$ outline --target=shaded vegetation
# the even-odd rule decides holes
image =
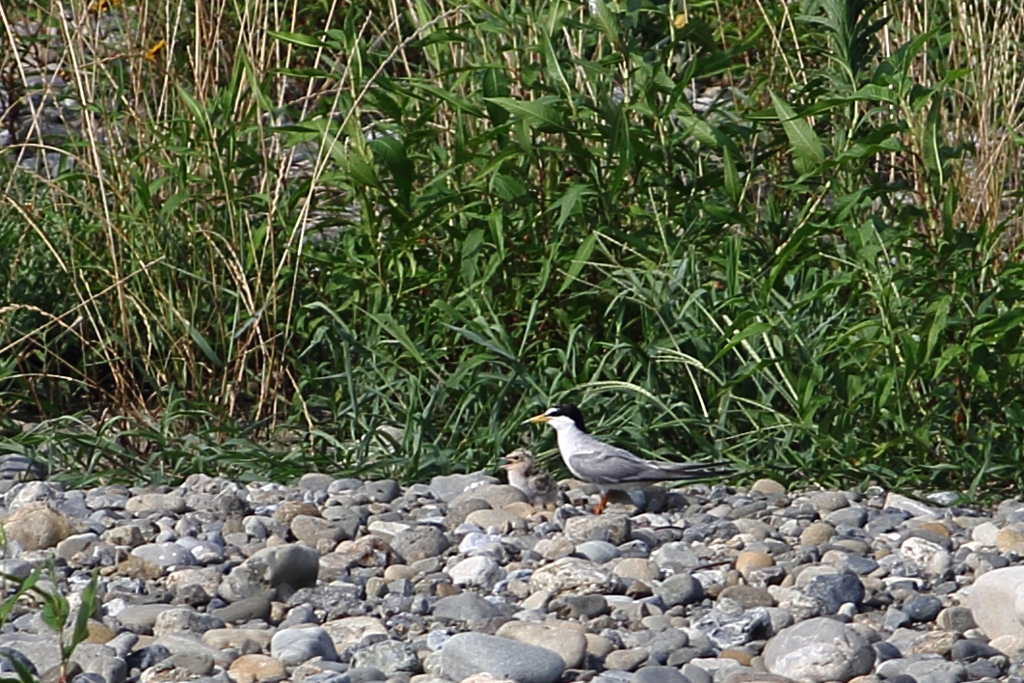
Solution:
[[[564,398],[580,402],[596,433],[617,435],[647,453],[731,459],[742,473],[833,485],[875,481],[899,488],[954,488],[977,497],[1020,485],[1023,285],[1018,258],[1022,62],[1012,36],[1020,14],[989,5],[929,3],[928,12],[880,2],[825,0],[786,4],[557,1],[546,3],[296,4],[278,16],[262,3],[162,10],[73,4],[77,24],[43,4],[2,18],[9,28],[37,22],[79,38],[59,51],[71,94],[87,104],[56,173],[28,172],[24,159],[56,148],[38,129],[17,139],[0,208],[0,283],[0,409],[32,422],[77,411],[74,430],[66,417],[22,434],[13,422],[0,448],[45,457],[78,482],[107,477],[173,479],[197,471],[282,479],[310,469],[419,479],[440,472],[488,466],[522,439],[521,419]],[[35,41],[25,37],[0,65],[7,82],[27,71]]]

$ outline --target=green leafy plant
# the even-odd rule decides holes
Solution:
[[[100,605],[96,593],[98,574],[94,572],[92,578],[79,594],[79,605],[77,611],[73,611],[67,598],[56,590],[51,591],[40,587],[39,583],[45,567],[38,567],[24,578],[2,574],[0,578],[14,587],[15,591],[0,601],[0,623],[4,623],[20,601],[31,594],[34,600],[41,602],[41,617],[44,623],[56,632],[60,651],[60,664],[59,681],[67,680],[68,666],[75,649],[88,635],[88,620]],[[17,674],[17,678],[0,678],[3,682],[35,683],[38,679],[19,658],[1,652]],[[55,570],[51,563],[49,570],[50,577],[55,575]]]

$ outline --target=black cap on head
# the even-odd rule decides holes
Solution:
[[[587,431],[582,414],[577,406],[573,404],[565,403],[557,406],[548,410],[545,414],[552,417],[557,416],[566,416],[573,420],[579,430],[587,434]]]

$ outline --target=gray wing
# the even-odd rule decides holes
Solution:
[[[719,476],[727,473],[727,463],[676,463],[644,460],[627,451],[602,443],[601,448],[589,451],[578,452],[574,455],[572,468],[580,479],[600,484],[612,484],[628,482],[647,482],[672,480],[698,479]]]

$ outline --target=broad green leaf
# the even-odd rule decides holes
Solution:
[[[205,336],[190,321],[186,320],[184,322],[187,331],[190,337],[210,362],[217,367],[222,367],[222,362]]]
[[[1014,308],[982,324],[978,325],[971,329],[969,336],[974,348],[978,346],[994,344],[1009,330],[1024,325],[1024,308]]]
[[[740,203],[742,190],[736,165],[729,147],[727,145],[723,150],[723,173],[724,187],[726,194],[732,202],[733,206],[738,207]]]
[[[528,191],[523,182],[517,177],[500,173],[495,173],[491,178],[490,191],[502,200],[507,202],[517,200],[527,193]]]
[[[690,41],[709,53],[715,53],[719,52],[714,30],[708,22],[702,19],[690,17],[683,28],[677,31],[677,35],[680,39]],[[706,73],[709,70],[702,70]]]
[[[749,338],[760,335],[771,330],[772,326],[767,322],[756,321],[751,323],[741,330],[735,330],[729,335],[727,344],[718,351],[712,361],[712,364],[717,362],[726,355]]]
[[[961,69],[951,69],[946,72],[939,84],[941,86],[945,86],[963,78],[972,73],[974,69],[963,68]]]
[[[896,379],[895,374],[891,367],[886,367],[875,379],[874,412],[877,413],[881,411],[883,407],[889,404],[891,396],[895,386]]]
[[[610,114],[609,126],[608,149],[611,154],[619,157],[621,163],[629,163],[632,159],[632,142],[630,132],[631,123],[627,114],[623,107],[619,106],[613,109]]]
[[[601,30],[613,45],[618,45],[620,38],[620,31],[617,18],[610,8],[605,0],[588,0],[593,16]]]
[[[685,127],[688,133],[702,143],[714,147],[718,147],[719,141],[711,125],[702,119],[688,115],[679,115],[676,120]]]
[[[939,356],[936,362],[931,378],[933,381],[939,378],[942,373],[951,363],[959,358],[965,352],[962,346],[958,344],[954,344],[946,347]]]
[[[924,359],[930,358],[934,349],[939,336],[945,328],[952,297],[948,294],[941,297],[933,306],[934,311],[927,335],[927,339],[924,351]]]
[[[191,113],[196,122],[200,124],[204,130],[209,130],[210,124],[208,113],[201,103],[189,92],[183,87],[179,85],[177,91],[179,96],[186,107]]]
[[[70,609],[67,599],[59,593],[51,593],[37,590],[42,602],[41,617],[42,621],[54,631],[61,632],[67,622]]]
[[[484,229],[473,229],[467,236],[462,245],[461,254],[461,273],[463,280],[467,285],[471,284],[476,280],[477,272],[477,262],[484,236]]]
[[[570,216],[582,212],[582,199],[587,196],[591,196],[595,194],[592,188],[588,184],[572,183],[568,187],[552,204],[552,209],[559,208],[559,216],[555,225],[561,229]]]
[[[945,166],[942,154],[942,143],[940,139],[940,130],[945,104],[941,98],[935,97],[932,102],[922,133],[922,151],[925,163],[928,168],[934,175],[932,179],[933,185],[936,189],[942,188],[945,182]]]
[[[813,171],[821,165],[825,159],[824,149],[820,140],[809,123],[802,118],[798,117],[790,105],[773,91],[769,91],[778,117],[788,138],[793,159],[794,168],[802,175]]]
[[[779,276],[791,267],[796,267],[790,263],[790,259],[809,238],[820,233],[822,229],[819,225],[810,222],[806,222],[794,231],[792,235],[781,245],[776,250],[775,263],[772,267],[765,286],[770,290],[774,285]]]
[[[390,173],[395,182],[403,201],[407,201],[412,191],[414,172],[414,168],[406,152],[405,145],[399,140],[386,134],[370,141],[368,145],[375,157]]]
[[[18,674],[18,678],[6,678],[2,680],[12,683],[37,683],[39,679],[20,658],[2,651],[0,654]]]
[[[919,53],[938,32],[941,28],[937,27],[916,36],[902,45],[883,63],[883,67],[889,67],[896,75],[907,76],[910,72]]]
[[[269,30],[265,33],[270,37],[285,43],[315,49],[325,47],[324,43],[317,39],[302,33]]]
[[[347,170],[353,182],[357,185],[381,189],[382,185],[374,168],[367,162],[358,146],[354,145],[347,156],[341,156],[342,145],[335,145],[332,149],[332,156],[343,164],[343,168]],[[333,154],[336,148],[340,154]]]
[[[850,99],[880,102],[891,104],[897,104],[899,101],[898,93],[892,87],[870,83],[864,85],[853,94]]]
[[[18,588],[16,591],[0,603],[0,622],[5,622],[7,618],[18,602],[22,595],[33,589],[40,577],[43,570],[43,566],[39,566],[28,576],[23,579],[7,574],[0,574],[3,580]]]
[[[869,159],[884,153],[897,153],[902,151],[903,146],[900,140],[894,137],[877,144],[866,145],[859,142],[854,144],[849,147],[836,157],[836,161],[841,162],[855,160]]]
[[[248,56],[244,51],[239,51],[236,58],[240,61],[249,90],[258,103],[260,108],[266,112],[271,112],[274,108],[274,104],[264,90]]]
[[[424,91],[430,95],[448,103],[458,111],[470,114],[476,117],[483,117],[485,114],[484,110],[476,104],[461,96],[451,91],[437,86],[433,84],[420,81],[412,81],[408,83],[416,89]]]
[[[65,645],[67,652],[66,657],[70,657],[75,648],[80,643],[84,641],[89,634],[88,623],[98,605],[96,594],[98,578],[98,570],[94,570],[90,581],[82,591],[80,595],[80,602],[70,642]]]
[[[525,121],[530,126],[544,132],[563,132],[569,129],[564,116],[555,105],[561,101],[558,97],[549,96],[533,100],[525,100],[503,97],[489,97],[484,99],[488,102],[492,102]]]
[[[509,94],[509,87],[508,78],[504,70],[496,68],[488,68],[484,72],[482,89],[487,113],[493,125],[500,126],[507,122],[510,115],[506,109],[486,100],[490,98],[506,98]]]
[[[582,270],[589,260],[597,243],[597,233],[591,233],[581,242],[571,263],[561,286],[558,291],[558,295],[560,295],[575,282]]]
[[[459,327],[445,323],[441,323],[447,328],[461,335],[470,341],[483,347],[489,350],[495,355],[511,363],[518,364],[518,359],[507,349],[503,348],[493,341],[476,332],[465,327]]]
[[[394,340],[399,342],[402,347],[411,355],[416,362],[423,364],[427,363],[422,353],[420,346],[412,340],[405,326],[388,313],[381,313],[377,314],[370,314],[370,317],[388,332]]]

